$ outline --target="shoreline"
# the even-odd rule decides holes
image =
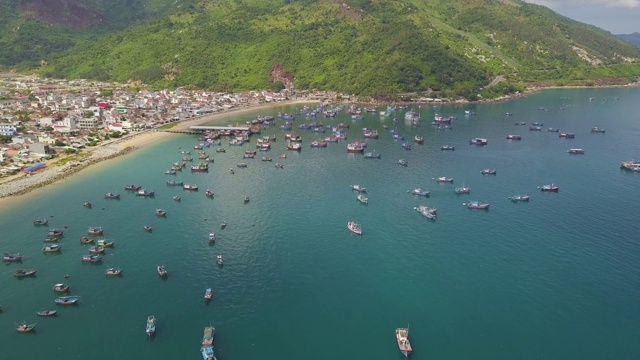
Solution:
[[[107,143],[100,144],[91,150],[88,156],[77,161],[70,161],[63,165],[57,166],[50,165],[46,168],[31,175],[23,174],[4,182],[0,183],[0,206],[7,208],[18,204],[24,200],[29,200],[36,195],[51,188],[51,185],[59,184],[96,164],[123,156],[134,151],[170,138],[177,135],[170,132],[157,128],[155,129],[131,134],[124,138],[113,140]],[[297,99],[286,101],[233,108],[216,113],[188,119],[181,121],[169,130],[184,130],[191,126],[206,123],[218,123],[229,120],[233,116],[241,115],[250,112],[269,109],[281,106],[300,104],[319,103],[319,100],[307,99]]]

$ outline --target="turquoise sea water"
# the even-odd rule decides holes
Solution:
[[[602,90],[553,90],[508,103],[466,107],[416,108],[424,119],[418,128],[404,122],[404,110],[397,112],[398,124],[376,114],[365,114],[365,121],[353,121],[343,112],[334,120],[317,118],[325,124],[350,123],[349,141],[361,139],[362,126],[380,130],[380,140],[369,140],[368,149],[382,153],[380,161],[345,152],[345,141],[322,150],[309,148],[309,141],[322,137],[303,130],[302,153],[286,152],[283,132],[272,126],[261,133],[278,135],[271,152],[242,160],[242,152],[255,146],[228,147],[225,154],[206,149],[215,160],[208,173],[183,172],[174,178],[199,185],[199,193],[166,186],[165,170],[198,142],[195,136],[180,135],[91,169],[72,180],[48,188],[45,194],[13,209],[0,208],[0,251],[25,254],[23,264],[0,264],[0,339],[2,359],[198,359],[203,327],[212,324],[217,330],[214,348],[218,359],[402,359],[395,342],[394,328],[409,326],[415,359],[640,359],[640,261],[639,175],[620,171],[620,161],[640,158],[640,89],[606,89]],[[80,257],[88,251],[79,241],[89,226],[104,226],[104,238],[116,242],[101,265],[81,264]],[[81,305],[60,309],[57,318],[37,318],[35,311],[56,308],[52,283],[69,282],[72,294],[81,296]],[[50,216],[50,228],[67,226],[60,255],[45,255],[40,251],[47,228],[32,226],[33,218]],[[425,136],[426,142],[406,152],[382,127],[386,124],[411,140],[416,133]],[[435,113],[457,116],[450,131],[438,131],[429,124]],[[533,121],[576,134],[576,139],[560,139],[557,133],[528,131]],[[122,189],[132,182],[158,192],[156,198],[140,199]],[[369,206],[358,203],[349,186],[358,183],[368,187]],[[430,222],[412,209],[420,204],[438,208],[438,221]],[[149,341],[144,333],[147,315],[157,316],[157,335]],[[470,210],[461,205],[471,199],[490,202],[490,211]],[[17,268],[36,268],[38,277],[19,280],[11,275]],[[37,322],[36,334],[17,334],[14,323]],[[361,222],[364,236],[352,236],[345,227],[348,220]],[[506,198],[523,192],[532,195],[529,203],[513,203]],[[105,278],[107,267],[123,267],[123,278]],[[552,183],[560,185],[560,193],[541,193],[536,187]],[[411,196],[406,191],[418,187],[432,191],[429,198]],[[160,280],[154,269],[163,263],[169,272],[167,281]],[[486,147],[467,145],[473,136],[489,139]],[[206,286],[213,287],[214,299],[208,305],[202,300]],[[463,184],[472,188],[469,195],[455,195],[454,188]],[[103,200],[107,191],[122,193],[122,200]],[[437,184],[433,177],[454,177],[455,184]],[[269,110],[261,115],[298,110],[299,106]],[[481,176],[482,168],[497,168],[497,176]],[[585,148],[586,155],[567,155],[569,148]],[[156,207],[168,210],[166,219],[154,216]],[[211,247],[206,239],[214,230],[219,240]],[[234,123],[256,118],[255,113],[232,119]],[[591,134],[592,126],[606,127],[606,134]],[[522,141],[506,141],[507,134],[522,135]],[[455,145],[455,152],[439,151],[443,144]],[[224,256],[224,267],[214,264],[217,253]],[[216,193],[214,200],[204,197],[207,187]],[[239,161],[250,165],[229,174]],[[408,168],[396,165],[399,158],[408,159]],[[264,155],[274,157],[273,163],[258,160]],[[153,225],[153,234],[142,230],[145,224]],[[179,204],[170,198],[178,193],[183,199]],[[94,203],[91,209],[81,206],[85,200]],[[275,162],[283,162],[285,169],[275,169]],[[465,108],[478,114],[464,117]],[[252,198],[247,205],[241,200],[246,194]],[[229,224],[223,231],[219,225],[223,219]],[[523,120],[528,126],[513,126]]]

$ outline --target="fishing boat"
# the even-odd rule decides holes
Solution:
[[[368,204],[368,199],[365,195],[361,194],[360,194],[358,195],[357,195],[356,199],[362,203],[367,204]]]
[[[437,214],[433,212],[426,211],[422,211],[424,212],[421,212],[421,215],[426,218],[431,220],[435,220],[437,218]]]
[[[560,129],[551,127],[547,129],[547,132],[553,132],[557,133],[560,131],[558,130]]]
[[[602,128],[596,127],[592,127],[591,130],[592,133],[605,133],[606,131],[607,130]]]
[[[47,245],[42,248],[43,253],[44,252],[47,253],[59,252],[61,249],[61,245],[59,244],[50,244],[52,245]]]
[[[509,134],[511,135],[507,135],[507,139],[510,140],[517,140],[517,141],[521,140],[521,136],[519,135],[515,135]]]
[[[70,289],[70,285],[61,283],[57,283],[59,284],[54,284],[52,288],[54,292],[61,293],[65,293],[69,291]]]
[[[136,192],[136,196],[145,197],[154,197],[155,195],[155,191],[149,191],[146,189],[141,189]]]
[[[243,200],[243,201],[245,204],[249,202],[250,200],[251,199],[247,196],[245,196]]]
[[[272,158],[270,157],[262,157],[262,161],[267,162],[273,161],[272,160]]]
[[[202,346],[212,346],[214,341],[215,333],[215,328],[211,326],[207,327],[205,327],[204,330],[202,341]]]
[[[488,141],[487,139],[481,138],[474,138],[469,141],[469,144],[480,146],[482,146],[487,145]]]
[[[105,250],[104,247],[95,246],[91,246],[89,249],[90,254],[103,254]]]
[[[88,228],[87,233],[90,235],[99,235],[103,234],[104,230],[102,227],[93,227],[93,226]]]
[[[96,244],[98,247],[107,248],[113,247],[115,245],[113,241],[107,241],[104,239],[99,239]]]
[[[513,202],[528,202],[530,198],[530,196],[528,195],[514,195],[508,198]]]
[[[276,168],[283,169],[284,167],[284,165],[280,163],[276,163],[275,166]]]
[[[478,201],[472,201],[466,204],[466,206],[470,209],[477,209],[488,210],[490,204],[488,203],[482,203]]]
[[[207,301],[212,299],[212,289],[210,288],[206,288],[204,296],[204,300],[208,300]]]
[[[302,147],[303,146],[299,143],[293,142],[288,142],[286,146],[287,150],[297,151],[301,151]]]
[[[541,131],[542,129],[542,127],[540,126],[530,126],[529,129],[531,131]]]
[[[574,148],[576,149],[571,149],[567,151],[570,154],[583,154],[585,153],[584,149],[578,148]]]
[[[172,196],[172,199],[177,202],[180,202],[181,201],[181,197],[176,195]]]
[[[107,192],[104,197],[106,198],[104,199],[120,199],[120,194],[109,192]]]
[[[575,138],[575,134],[573,133],[560,133],[559,136],[560,138],[564,138],[571,139]]]
[[[522,125],[526,125],[526,123],[524,122],[516,122],[515,125],[517,126]]]
[[[151,336],[155,334],[156,328],[156,320],[155,316],[151,315],[152,316],[148,316],[146,324],[146,334],[149,336]]]
[[[442,183],[453,183],[454,181],[454,179],[452,178],[448,178],[443,176],[441,177],[436,178],[436,181]]]
[[[110,277],[119,276],[122,274],[122,269],[110,268],[105,271],[105,275]]]
[[[401,146],[406,150],[411,150],[411,145],[407,143],[403,143]]]
[[[33,224],[37,226],[42,225],[47,225],[48,223],[48,219],[46,218],[36,218],[33,222]]]
[[[153,230],[152,226],[146,225],[142,227],[145,228],[143,229],[149,232],[151,232]]]
[[[364,153],[364,158],[379,159],[381,158],[381,154],[376,152],[377,151],[371,151],[373,152],[368,152]]]
[[[213,198],[214,196],[214,192],[209,189],[208,188],[205,192],[205,196],[209,198]]]
[[[81,260],[82,262],[93,263],[100,263],[102,260],[102,256],[94,253],[91,254],[82,256]],[[104,251],[104,249],[101,250]]]
[[[399,159],[397,163],[401,166],[408,166],[408,161],[404,159]]]
[[[124,186],[125,191],[126,190],[131,191],[137,191],[141,189],[142,187],[137,185],[131,184]]]
[[[441,147],[441,151],[454,151],[455,149],[455,147],[450,145],[444,145]]]
[[[423,190],[419,188],[414,188],[416,189],[411,190],[411,192],[413,195],[422,196],[429,196],[430,194],[430,192],[426,190]]]
[[[400,351],[405,357],[408,357],[412,352],[412,348],[410,342],[408,338],[409,332],[409,328],[398,328],[395,330],[397,343]]]
[[[212,233],[209,233],[209,238],[208,238],[209,243],[215,243],[216,237],[216,236],[214,232],[210,232]]]
[[[222,266],[223,265],[223,261],[222,254],[221,256],[220,254],[216,256],[216,261],[218,265]]]
[[[237,163],[237,167],[240,168],[247,168],[248,164],[247,166],[247,163],[241,162],[242,163]]]
[[[481,172],[482,175],[495,175],[497,174],[497,170],[495,169],[482,169]]]
[[[14,272],[14,276],[18,278],[28,277],[35,276],[37,270],[33,269],[19,269]]]
[[[632,161],[623,161],[621,164],[621,169],[634,172],[640,172],[640,162],[635,161],[631,160]]]
[[[422,214],[425,213],[429,213],[435,215],[437,214],[437,209],[428,207],[423,205],[419,206],[414,208],[416,211]]]
[[[209,166],[209,164],[207,163],[200,163],[190,167],[192,173],[193,172],[208,172]]]
[[[158,265],[157,268],[157,272],[160,277],[164,277],[163,278],[168,276],[168,272],[163,265]]]
[[[172,180],[168,180],[166,183],[167,186],[181,186],[183,185],[183,181],[182,180],[178,180],[170,179]]]
[[[217,147],[215,151],[218,153],[225,153],[226,151],[226,149],[221,147]]]
[[[50,229],[48,232],[47,236],[50,237],[59,237],[63,236],[64,230],[60,229]]]
[[[204,346],[200,349],[203,360],[216,360],[216,358],[214,354],[214,351],[212,346]]]
[[[155,216],[162,217],[166,217],[167,211],[163,209],[156,209],[155,214],[157,215]]]
[[[198,191],[199,188],[198,185],[192,184],[184,184],[183,186],[183,190],[192,191]]]
[[[175,175],[177,174],[177,170],[173,169],[169,169],[164,172],[165,175]]]
[[[418,144],[424,144],[425,140],[424,141],[424,137],[416,135],[414,137],[414,142]]]
[[[351,221],[350,220],[347,224],[347,227],[349,231],[357,235],[362,235],[363,233],[363,231],[361,227],[358,223]]]
[[[233,168],[230,168],[229,170],[230,174],[234,174],[235,172]]]
[[[23,258],[23,255],[19,254],[21,253],[13,254],[7,253],[3,253],[3,255],[2,260],[6,262],[21,262]]]
[[[24,323],[22,324],[18,324],[15,329],[16,329],[17,332],[26,333],[34,331],[36,325],[35,323],[31,324],[28,324]]]
[[[363,153],[365,149],[365,145],[363,143],[357,142],[353,142],[348,144],[347,145],[347,152],[352,153]]]
[[[77,304],[80,298],[79,296],[62,296],[64,297],[59,297],[53,301],[57,304],[65,306]]]
[[[57,310],[41,310],[43,311],[38,311],[37,314],[38,316],[49,317],[54,316],[57,314]]]
[[[221,229],[224,229],[226,226],[228,224],[224,221],[222,221],[220,225]]]
[[[58,242],[59,238],[57,237],[48,237],[44,239],[43,242],[47,243],[51,243]]]
[[[367,188],[358,184],[353,184],[355,185],[351,185],[351,189],[355,191],[360,192],[362,193],[367,192]]]
[[[91,208],[92,206],[93,205],[89,202],[84,202],[83,205],[84,207]]]
[[[558,192],[560,187],[553,184],[549,184],[551,185],[544,185],[539,187],[541,191],[546,192]]]

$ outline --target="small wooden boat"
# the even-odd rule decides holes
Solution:
[[[164,277],[163,278],[168,276],[168,272],[163,265],[158,265],[157,268],[157,272],[160,277]]]
[[[144,225],[146,226],[143,226],[144,230],[148,231],[149,232],[150,232],[154,229],[150,226],[148,225]]]
[[[214,192],[209,189],[208,188],[205,192],[206,197],[211,198],[215,197],[214,196]]]
[[[466,204],[466,206],[470,209],[475,209],[488,210],[490,204],[488,203],[482,203],[478,201],[472,201]]]
[[[228,224],[224,221],[222,221],[220,225],[221,229],[224,229],[226,226]]]
[[[247,196],[245,196],[243,200],[243,201],[245,204],[249,202],[250,200],[251,199]]]
[[[136,192],[136,196],[145,197],[154,197],[155,195],[155,191],[149,191],[146,189],[141,189]]]
[[[361,226],[357,223],[352,221],[349,221],[347,225],[347,228],[353,233],[357,235],[362,235],[363,233]]]
[[[514,195],[508,198],[513,202],[528,202],[530,198],[530,196],[528,195]]]
[[[240,168],[247,168],[248,164],[247,166],[247,163],[241,162],[242,163],[237,163],[237,167]]]
[[[93,205],[89,202],[84,202],[83,205],[84,207],[91,208],[92,206]]]
[[[425,140],[424,141],[424,137],[416,135],[414,137],[414,142],[418,144],[424,144]]]
[[[129,184],[124,187],[125,190],[132,191],[137,191],[141,189],[142,187],[143,186],[132,185],[134,184]]]
[[[509,140],[519,140],[517,141],[521,140],[521,136],[519,135],[508,134],[506,138]]]
[[[218,265],[222,266],[223,264],[223,259],[221,255],[220,254],[216,256],[216,261]]]
[[[361,193],[365,193],[367,192],[367,188],[358,184],[353,184],[355,185],[351,185],[351,189],[357,192]]]
[[[95,227],[91,226],[93,227],[89,227],[87,231],[87,234],[92,235],[102,235],[104,231],[105,230],[101,227]]]
[[[35,323],[31,324],[28,324],[24,323],[22,324],[18,324],[15,329],[17,329],[15,330],[22,333],[26,333],[34,331],[36,325]]]
[[[37,226],[42,225],[47,225],[48,223],[48,219],[46,218],[36,218],[33,222],[33,224]]]
[[[361,194],[358,194],[356,198],[359,201],[364,204],[368,204],[368,199],[365,195]]]
[[[267,162],[271,162],[272,160],[272,158],[270,157],[262,157],[262,161]]]
[[[97,241],[96,245],[99,247],[106,248],[110,248],[115,246],[113,245],[115,245],[113,241],[108,241],[104,239],[101,239]]]
[[[65,293],[69,291],[70,289],[70,285],[61,283],[59,283],[53,285],[53,291],[59,293]]]
[[[225,153],[226,151],[226,149],[219,147],[217,149],[216,147],[216,152],[219,153]]]
[[[454,151],[456,147],[448,145],[444,145],[441,147],[441,151]]]
[[[83,244],[90,244],[94,243],[94,240],[90,238],[84,236],[80,238],[80,243]]]
[[[546,192],[558,192],[560,187],[553,184],[549,184],[551,185],[544,185],[539,187],[541,191]]]
[[[284,167],[284,165],[280,163],[276,163],[275,166],[276,168],[283,169]]]
[[[199,189],[198,185],[194,184],[184,184],[183,186],[183,190],[192,191],[198,191]]]
[[[426,190],[423,190],[419,188],[416,188],[411,191],[411,192],[413,195],[420,196],[430,196],[430,192]]]
[[[55,299],[54,301],[56,304],[66,306],[73,305],[77,304],[80,298],[79,296],[65,296]]]
[[[207,301],[211,300],[212,298],[212,289],[207,287],[204,295],[204,299]]]
[[[160,209],[156,209],[155,214],[157,215],[155,216],[162,217],[166,217],[167,212],[165,211],[167,210]]]
[[[52,245],[47,245],[42,248],[43,253],[44,252],[47,253],[59,252],[61,249],[61,245],[59,244],[50,244]]]
[[[408,357],[412,352],[412,348],[410,342],[408,338],[409,330],[409,328],[398,328],[395,330],[396,336],[397,344],[401,353],[406,357]]]
[[[47,236],[50,237],[61,237],[63,236],[64,230],[60,229],[50,229],[48,232]]]
[[[146,324],[146,329],[145,331],[146,333],[149,337],[155,334],[156,328],[156,320],[155,316],[151,315],[152,316],[148,316]]]
[[[104,247],[97,246],[93,246],[89,248],[89,249],[90,254],[103,254],[105,250]]]
[[[8,262],[21,262],[23,258],[23,257],[24,256],[19,253],[16,254],[4,253],[2,259],[3,261]]]
[[[177,202],[180,202],[181,201],[181,197],[176,195],[172,197],[173,200]]]
[[[402,166],[408,166],[408,161],[404,159],[399,159],[398,162],[399,165]]]
[[[19,269],[14,272],[14,276],[18,278],[31,277],[36,275],[37,270],[33,269]]]
[[[287,157],[287,155],[285,154],[281,154],[279,157],[279,158],[284,159],[288,158]]]
[[[436,178],[436,181],[442,183],[453,183],[454,179],[453,178],[449,178],[442,176],[444,177],[440,177]]]
[[[606,131],[607,130],[602,128],[596,127],[592,127],[591,130],[592,133],[605,133]]]
[[[208,239],[209,243],[215,243],[216,239],[216,236],[214,232],[210,232],[212,233],[209,233],[209,237]]]
[[[39,316],[47,317],[54,316],[57,314],[57,310],[41,310],[43,311],[38,311],[37,314]]]
[[[82,256],[81,260],[82,262],[93,263],[99,263],[103,260],[101,255],[93,254],[90,255],[86,255]]]
[[[105,271],[105,275],[108,276],[112,277],[115,276],[120,276],[122,273],[122,269],[110,268]]]
[[[456,194],[469,194],[470,192],[470,188],[463,185],[462,187],[456,187],[455,190]]]
[[[585,153],[584,149],[578,148],[574,148],[576,149],[571,149],[567,151],[570,154],[583,154]]]
[[[495,175],[497,174],[497,170],[495,169],[482,169],[481,172],[482,175]]]
[[[46,239],[42,241],[45,243],[53,243],[58,242],[59,239],[56,237],[48,237],[46,238],[44,238]]]

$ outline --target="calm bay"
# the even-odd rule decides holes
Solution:
[[[255,135],[249,144],[235,148],[222,139],[226,153],[216,153],[213,146],[204,150],[215,159],[208,173],[191,173],[186,169],[174,177],[163,174],[188,148],[197,163],[196,136],[181,134],[112,161],[101,163],[15,207],[0,209],[0,252],[23,253],[23,263],[1,264],[0,285],[2,359],[198,359],[203,326],[216,326],[215,352],[218,359],[401,359],[393,329],[409,326],[414,359],[637,359],[640,355],[640,245],[639,241],[640,175],[619,170],[620,162],[640,158],[640,88],[603,89],[550,90],[506,103],[466,106],[412,107],[422,114],[420,127],[404,120],[405,109],[385,118],[368,112],[360,122],[341,111],[335,119],[316,118],[327,125],[349,122],[348,141],[362,140],[362,127],[377,129],[381,138],[368,141],[368,149],[382,153],[380,160],[347,153],[344,142],[311,149],[308,142],[330,136],[296,129],[305,119],[298,115],[293,126],[304,140],[301,153],[286,150],[281,120],[258,136],[277,135],[271,151],[243,160],[243,151],[255,149]],[[90,225],[105,227],[104,238],[117,244],[107,251],[102,265],[80,263],[88,248],[79,241]],[[72,294],[82,296],[78,307],[61,307],[56,318],[37,318],[36,311],[56,308],[52,283],[70,283]],[[49,227],[65,227],[61,255],[41,253],[47,227],[32,226],[33,218],[49,217]],[[405,151],[384,126],[400,132],[410,144],[415,134],[424,136],[426,143]],[[243,123],[260,115],[298,111],[301,105],[239,115],[229,123]],[[429,124],[436,113],[456,116],[451,129],[442,132]],[[156,198],[138,198],[122,188],[128,184],[139,184],[157,193]],[[200,186],[200,192],[189,192],[165,184],[170,177]],[[439,209],[437,221],[428,221],[413,209],[421,204]],[[358,183],[368,188],[369,205],[359,203],[349,185]],[[147,340],[144,324],[148,315],[157,316],[157,335]],[[38,323],[35,334],[18,334],[13,328],[22,321]],[[21,267],[38,269],[36,278],[15,279],[11,273]],[[462,205],[472,199],[491,203],[489,211],[471,210]],[[350,219],[362,224],[364,236],[351,235],[345,226]],[[105,278],[108,267],[123,267],[122,278]],[[528,203],[512,203],[507,197],[526,193],[532,196]],[[558,193],[542,193],[537,187],[553,183],[561,187]],[[407,192],[417,187],[431,191],[431,197],[416,197]],[[577,134],[574,140],[561,138],[547,127]],[[488,139],[487,147],[467,144],[474,136]],[[162,263],[170,273],[163,282],[155,272]],[[453,189],[464,183],[472,193],[458,196]],[[205,287],[213,288],[213,302],[203,302]],[[105,192],[121,192],[121,200],[103,199]],[[439,176],[454,177],[454,184],[436,183]],[[479,173],[485,167],[498,169],[495,177]],[[585,148],[585,155],[568,155],[570,148]],[[544,123],[542,131],[528,131],[533,122]],[[167,209],[167,218],[155,217],[155,208]],[[211,247],[206,238],[215,231],[218,241]],[[507,134],[522,135],[522,141],[507,141]],[[215,264],[216,254],[224,255],[224,267]],[[212,200],[203,195],[208,187],[216,194]],[[440,151],[444,144],[455,145],[455,151]],[[595,126],[607,129],[605,133],[590,133]],[[261,156],[273,156],[273,162],[260,162]],[[407,168],[396,164],[400,158],[408,160]],[[235,167],[238,162],[248,162],[246,170]],[[154,227],[151,233],[142,230],[146,223]],[[94,204],[91,209],[81,206],[87,200]],[[183,197],[181,202],[172,201],[173,194]],[[465,109],[478,115],[464,116]]]

